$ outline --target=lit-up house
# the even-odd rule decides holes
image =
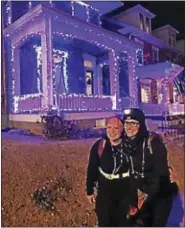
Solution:
[[[170,111],[172,115],[175,105],[169,103],[168,91],[166,85],[171,82],[183,71],[183,67],[168,62],[160,63],[154,62],[154,65],[144,65],[143,56],[143,52],[145,53],[144,43],[135,37],[143,37],[150,40],[148,36],[153,37],[152,42],[162,45],[167,49],[171,49],[168,45],[156,38],[136,27],[120,20],[102,15],[119,6],[114,2],[96,2],[68,1],[64,2],[54,1],[40,3],[36,2],[4,2],[3,9],[5,27],[4,32],[6,64],[6,73],[8,80],[8,84],[9,114],[12,121],[22,121],[35,122],[39,120],[41,115],[45,114],[50,110],[55,110],[59,115],[63,115],[65,119],[82,120],[104,118],[120,112],[125,108],[136,106],[140,106],[147,114],[156,114],[161,115],[164,110]],[[145,102],[147,90],[149,87],[150,98]],[[149,19],[149,23],[153,15],[145,10]],[[159,68],[163,70],[155,74],[155,70]],[[159,88],[160,92],[156,89],[159,82]],[[130,39],[132,34],[135,39]],[[155,92],[150,91],[155,87]],[[164,67],[160,68],[160,64]]]
[[[152,19],[157,16],[140,5],[135,6],[127,9],[124,6],[114,10],[102,18],[107,28],[111,28],[112,31],[119,33],[142,46],[141,48],[136,50],[136,76],[138,80],[138,103],[148,116],[159,115],[164,112],[170,115],[180,114],[184,114],[184,106],[183,95],[185,91],[185,82],[183,50],[180,51],[177,47],[176,36],[179,32],[174,28],[172,26],[168,25],[152,30]]]

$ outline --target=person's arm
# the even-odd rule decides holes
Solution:
[[[95,182],[97,182],[98,178],[98,168],[99,164],[98,149],[99,144],[100,140],[97,140],[93,145],[90,151],[89,161],[88,163],[87,172],[86,187],[86,191],[87,195],[91,196],[90,195],[94,194],[94,190]]]

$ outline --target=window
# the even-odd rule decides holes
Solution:
[[[156,47],[152,46],[152,53],[153,59],[153,63],[155,63],[159,62],[159,49]]]
[[[171,37],[169,37],[169,44],[171,45],[172,44],[171,39]]]
[[[149,18],[146,17],[146,32],[149,33],[150,33],[150,22]]]
[[[138,65],[142,65],[143,63],[143,50],[139,48],[136,50],[136,57]]]
[[[175,34],[172,34],[172,45],[175,46],[176,42],[176,38]]]
[[[144,17],[140,12],[139,17],[140,23],[140,27],[143,31],[144,29]]]
[[[141,102],[144,103],[149,103],[150,101],[150,92],[149,88],[141,88]]]

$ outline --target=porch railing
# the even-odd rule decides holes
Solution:
[[[146,115],[164,115],[162,114],[167,113],[167,115],[177,115],[184,114],[184,105],[182,104],[165,104],[167,105],[162,104],[158,104],[144,103],[140,103],[139,107],[143,110]]]
[[[98,95],[92,96],[88,96],[81,94],[75,95],[77,94],[71,94],[67,95],[61,94],[60,97],[59,102],[60,100],[59,105],[60,109],[64,111],[111,111],[112,109],[112,103],[111,98],[110,96]]]
[[[30,94],[28,95],[19,95],[14,97],[14,104],[15,110],[13,111],[17,112],[22,111],[24,112],[29,111],[37,111],[41,109],[41,96],[43,95],[39,94]]]

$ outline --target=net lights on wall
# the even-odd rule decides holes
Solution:
[[[34,45],[33,48],[34,48],[37,55],[37,75],[38,73],[37,82],[37,87],[38,93],[41,93],[41,75],[42,59],[42,47],[37,45]]]
[[[69,55],[67,51],[63,51],[58,49],[53,49],[53,55],[56,56],[56,60],[55,58],[53,65],[54,63],[53,70],[53,91],[54,105],[55,103],[58,109],[59,107],[59,105],[57,101],[57,97],[56,84],[56,80],[55,76],[56,70],[59,65],[59,64],[63,63],[63,68],[64,84],[65,90],[67,93],[69,89],[68,80],[67,63],[67,57],[68,59]]]

